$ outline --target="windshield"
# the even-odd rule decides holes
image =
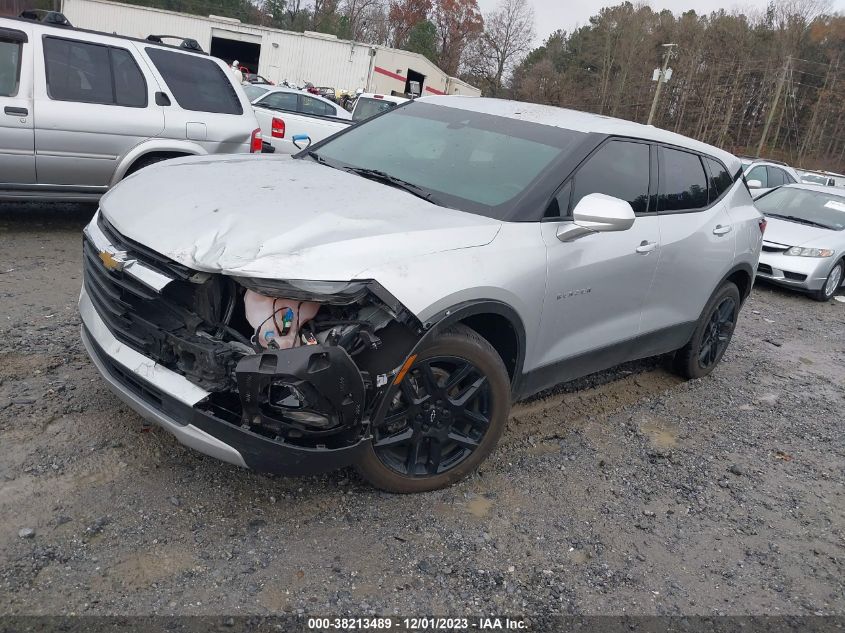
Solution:
[[[386,110],[393,108],[398,104],[394,102],[382,99],[369,98],[359,97],[356,104],[352,117],[354,121],[359,121],[367,119]]]
[[[499,219],[506,219],[520,196],[572,147],[585,137],[584,133],[497,116],[416,101],[406,104],[330,139],[312,153],[334,167],[376,170],[431,194],[431,199],[442,205]]]
[[[767,215],[819,225],[832,230],[841,231],[845,228],[845,195],[840,196],[831,194],[790,187],[781,187],[757,199],[754,203],[760,211]]]

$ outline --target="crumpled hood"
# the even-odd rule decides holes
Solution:
[[[791,246],[805,246],[817,240],[821,242],[826,240],[829,242],[836,232],[830,230],[775,218],[768,216],[764,237],[764,241]],[[830,247],[830,244],[822,244],[822,247]]]
[[[287,157],[237,155],[178,159],[144,169],[114,187],[101,201],[101,211],[120,233],[192,269],[268,278],[350,280],[366,269],[393,262],[450,250],[480,246],[492,242],[502,224],[490,218],[436,206],[406,192],[305,159],[296,161]]]

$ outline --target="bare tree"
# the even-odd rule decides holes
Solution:
[[[510,74],[513,68],[530,49],[535,36],[534,25],[534,11],[526,0],[501,0],[495,11],[486,15],[484,19],[484,31],[468,54],[466,62],[469,73],[486,83],[487,91],[492,97],[501,94],[506,76]]]

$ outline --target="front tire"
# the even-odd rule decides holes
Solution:
[[[377,488],[394,493],[414,493],[435,490],[451,485],[468,475],[492,452],[503,432],[509,414],[511,401],[509,378],[501,358],[489,342],[468,327],[457,325],[438,335],[418,353],[413,365],[404,378],[385,417],[373,430],[373,439],[356,467],[361,476]]]
[[[674,365],[676,372],[687,379],[700,378],[710,374],[720,361],[731,340],[741,304],[740,294],[736,284],[727,281],[710,299],[704,309],[690,341],[682,348],[676,352]]]
[[[845,264],[842,260],[833,267],[821,289],[814,292],[810,295],[814,300],[822,302],[830,301],[836,293],[842,283],[843,275],[843,267]]]

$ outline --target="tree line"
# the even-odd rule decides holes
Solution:
[[[795,166],[845,172],[845,16],[825,14],[823,4],[809,0],[779,0],[758,15],[720,11],[705,16],[689,11],[679,16],[626,2],[600,10],[587,24],[570,32],[557,31],[518,64],[508,87],[511,95],[517,99],[578,109],[645,123],[656,87],[652,73],[661,63],[667,42],[676,44],[669,65],[674,72],[661,93],[653,124],[710,143],[737,154],[758,155],[784,160]],[[765,129],[766,143],[759,147]]]
[[[212,14],[238,18],[244,22],[297,31],[313,30],[368,43],[384,45],[420,53],[447,72],[481,88],[484,94],[578,109],[645,123],[656,87],[652,71],[660,66],[665,44],[674,43],[671,80],[663,86],[653,124],[741,154],[760,154],[804,167],[845,172],[845,16],[826,13],[825,0],[774,0],[759,14],[722,10],[702,16],[691,10],[679,15],[627,2],[603,8],[586,23],[570,32],[558,30],[534,49],[534,14],[528,0],[501,0],[494,10],[482,15],[476,0],[129,0],[133,3],[202,15]],[[760,148],[765,129],[767,142]]]

